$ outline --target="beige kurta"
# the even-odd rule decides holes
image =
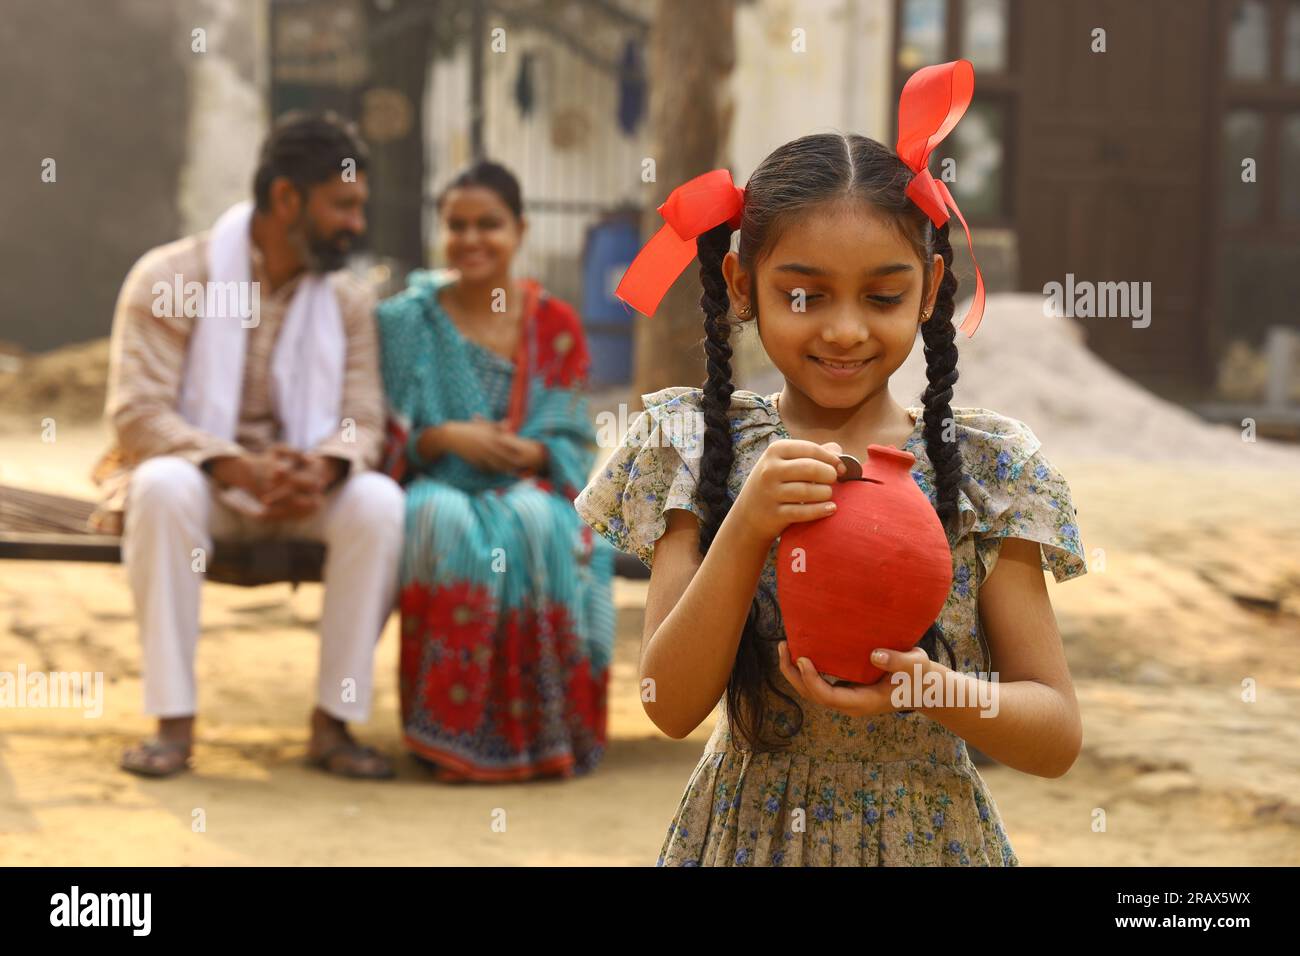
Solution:
[[[118,298],[111,335],[109,377],[105,416],[117,440],[94,467],[93,477],[102,490],[99,506],[90,519],[91,528],[107,533],[120,534],[131,471],[143,460],[160,455],[175,455],[200,465],[212,457],[259,451],[282,439],[281,425],[274,407],[270,367],[276,339],[301,276],[272,291],[257,246],[252,244],[252,275],[260,284],[260,320],[248,332],[239,417],[233,443],[207,433],[185,421],[177,410],[189,338],[195,319],[185,315],[154,316],[155,283],[207,282],[207,232],[149,250],[130,270]],[[373,293],[362,281],[343,271],[331,275],[346,334],[346,357],[339,430],[316,446],[315,452],[348,460],[352,474],[377,467],[383,450],[385,408],[378,362]]]

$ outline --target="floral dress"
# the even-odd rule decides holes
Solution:
[[[1019,864],[991,795],[970,758],[963,738],[916,711],[855,718],[798,697],[778,669],[773,642],[769,663],[776,686],[799,702],[805,718],[786,748],[749,752],[733,743],[725,708],[687,785],[661,851],[658,865],[1014,866]],[[952,409],[966,477],[959,493],[960,534],[953,548],[953,586],[938,621],[958,660],[954,666],[940,647],[940,661],[970,674],[985,668],[977,599],[979,588],[996,562],[1004,536],[1040,543],[1043,565],[1059,582],[1083,575],[1087,569],[1068,483],[1043,454],[1039,440],[1024,423],[983,408],[961,407]],[[677,507],[704,516],[697,492],[705,430],[701,389],[675,386],[642,397],[645,407],[607,463],[574,502],[580,516],[616,547],[652,566],[654,545],[666,528],[664,511]],[[735,458],[728,486],[733,499],[764,449],[775,439],[790,437],[778,414],[775,397],[736,389],[729,413]],[[765,632],[782,633],[775,586],[778,540],[773,543],[756,592]],[[922,433],[922,407],[910,406],[915,429],[902,448],[917,457],[910,474],[934,503],[934,477]],[[764,736],[792,727],[789,707],[772,694]]]

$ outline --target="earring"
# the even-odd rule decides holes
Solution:
[[[924,321],[928,321],[931,315],[932,310],[928,308],[921,311],[921,315]]]
[[[751,307],[747,304],[739,310],[737,314],[739,318],[744,318],[748,317],[751,311]]]

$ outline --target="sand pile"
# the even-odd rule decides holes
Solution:
[[[8,417],[50,417],[60,424],[72,424],[94,421],[103,414],[109,361],[109,338],[103,338],[63,347],[46,353],[26,354],[5,349],[0,361],[0,412]]]
[[[1226,466],[1300,468],[1300,449],[1261,439],[1253,443],[1243,441],[1239,428],[1208,423],[1192,413],[1153,394],[1105,363],[1087,348],[1081,326],[1073,319],[1043,316],[1041,295],[1005,293],[989,296],[983,321],[973,339],[958,333],[959,375],[953,405],[984,407],[1026,422],[1042,441],[1048,453],[1071,458],[1124,458],[1212,463]],[[918,404],[926,383],[923,351],[919,342],[891,382],[892,395],[902,404]],[[771,367],[752,376],[745,387],[766,393],[781,389],[783,378]],[[970,300],[958,304],[955,315],[964,317]]]

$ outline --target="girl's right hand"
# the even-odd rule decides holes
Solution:
[[[842,452],[841,446],[834,442],[822,444],[796,439],[778,439],[768,446],[747,477],[740,494],[727,517],[740,512],[739,520],[769,546],[791,523],[813,521],[833,514],[832,489],[845,467],[838,457]]]

